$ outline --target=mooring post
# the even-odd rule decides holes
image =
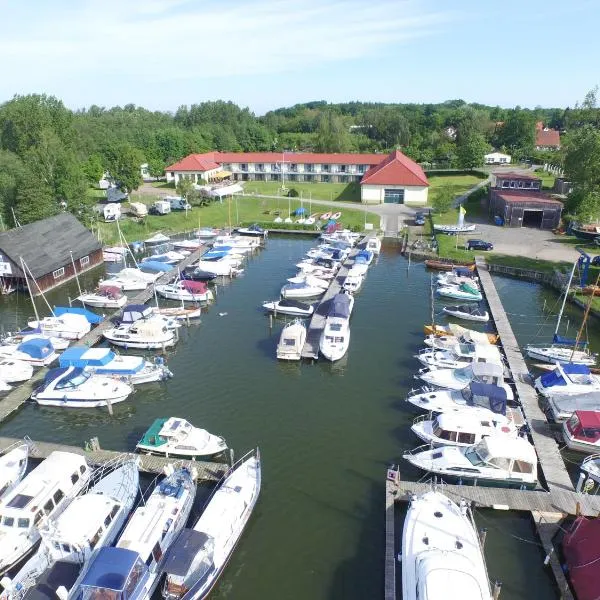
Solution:
[[[273,315],[271,314],[269,314],[269,327],[271,331],[273,327]]]
[[[113,408],[111,400],[108,397],[106,400],[108,412],[110,416],[113,416]]]
[[[487,532],[487,528],[481,528],[479,531],[480,544],[482,548],[484,548],[486,540]]]
[[[493,600],[498,600],[500,596],[502,586],[502,582],[498,581],[495,581],[493,591]]]

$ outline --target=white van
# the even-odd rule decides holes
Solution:
[[[117,220],[121,218],[121,205],[112,203],[114,204],[106,204],[103,209],[104,219],[107,222],[112,222]]]
[[[178,196],[167,196],[163,198],[164,201],[168,201],[170,204],[171,210],[187,210],[191,209],[191,205],[185,201],[182,197]]]
[[[150,214],[159,215],[165,215],[171,213],[171,206],[170,201],[162,200],[155,201],[150,210]]]

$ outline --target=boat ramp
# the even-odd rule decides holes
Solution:
[[[485,261],[482,257],[476,257],[477,270],[481,286],[498,333],[523,411],[529,425],[531,437],[536,450],[545,488],[525,490],[478,486],[468,486],[439,484],[439,489],[455,501],[462,499],[472,502],[474,507],[525,511],[531,514],[562,598],[568,600],[573,598],[561,566],[554,552],[552,540],[565,516],[579,514],[596,517],[600,514],[600,497],[576,492],[547,419],[539,404],[537,394],[532,386],[531,378],[513,331]],[[384,596],[386,600],[396,600],[396,555],[400,548],[395,537],[394,508],[395,502],[408,501],[412,495],[424,493],[436,484],[404,481],[398,467],[387,472],[385,499],[386,512]]]

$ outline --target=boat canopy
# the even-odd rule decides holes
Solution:
[[[124,548],[108,547],[103,547],[97,553],[95,559],[92,559],[90,566],[81,582],[82,586],[102,588],[117,591],[122,591],[129,576],[129,575],[138,561],[140,561],[138,553]]]
[[[152,307],[142,304],[132,304],[126,306],[123,310],[121,318],[121,323],[132,323],[141,319],[149,318],[153,315],[153,311]]]
[[[464,393],[468,406],[481,406],[489,409],[498,414],[506,415],[507,399],[507,393],[504,388],[491,384],[487,384],[476,382],[472,382],[469,387],[467,393]]]
[[[206,283],[197,281],[189,280],[183,280],[182,285],[185,290],[192,294],[203,294],[207,292],[208,288]]]
[[[474,276],[473,272],[471,269],[464,267],[455,267],[454,269],[453,267],[453,271],[457,276],[464,277],[473,278]]]
[[[183,529],[177,538],[170,547],[167,553],[163,569],[166,574],[183,577],[189,572],[191,566],[199,552],[206,546],[208,541],[212,542],[212,537],[203,532],[200,532],[193,529]]]
[[[294,299],[286,299],[288,298],[279,300],[279,306],[284,307],[290,307],[297,308],[303,310],[309,310],[311,305],[306,303],[301,302]]]
[[[571,346],[576,346],[576,340],[572,338],[569,338],[555,334],[553,337],[553,343],[556,344]],[[577,344],[577,346],[585,346],[589,345],[587,340],[580,340]]]
[[[577,374],[584,375],[590,375],[590,371],[589,366],[577,364],[567,364],[558,366],[551,373],[546,373],[541,376],[541,383],[545,388],[557,386],[567,386],[567,380],[568,375],[573,375]]]
[[[558,394],[553,395],[551,402],[557,412],[563,414],[571,414],[577,410],[600,410],[600,393],[596,392],[590,392],[585,394],[565,395]]]
[[[167,263],[161,262],[154,260],[149,260],[151,261],[142,262],[139,267],[143,270],[145,269],[154,272],[167,272],[173,269],[173,265]]]
[[[328,313],[328,317],[336,317],[348,319],[350,315],[350,310],[351,300],[349,295],[340,293],[333,297],[331,301],[330,307]]]
[[[71,366],[75,367],[84,368],[88,366],[104,366],[111,362],[115,357],[115,353],[108,348],[71,347],[66,349],[59,357],[59,363],[60,367],[67,367]]]
[[[84,316],[90,324],[97,324],[103,321],[103,317],[98,315],[95,313],[84,308],[74,307],[56,307],[56,305],[53,309],[53,313],[58,317],[67,314],[74,314]]]
[[[368,261],[372,260],[372,254],[370,251],[366,250],[362,250],[357,253],[356,258],[362,258]]]
[[[27,600],[56,600],[57,596],[55,590],[62,586],[70,590],[76,581],[81,571],[81,565],[77,562],[73,562],[65,560],[61,560],[55,562],[52,566],[44,571],[37,580],[36,584],[26,591]]]
[[[503,377],[503,367],[500,365],[495,363],[481,362],[475,362],[470,365],[474,378],[488,377],[492,377],[500,379],[504,378]]]
[[[17,346],[17,350],[26,354],[35,359],[43,359],[50,355],[54,352],[54,348],[50,340],[45,338],[34,338],[21,343]]]
[[[501,457],[526,462],[533,465],[537,464],[537,457],[534,446],[526,439],[521,437],[513,438],[507,438],[504,436],[489,436],[483,438],[477,445],[477,450],[481,457],[487,461],[491,458],[496,457]]]
[[[123,296],[122,291],[119,287],[113,286],[104,286],[98,291],[98,295],[110,298],[118,299]]]
[[[597,597],[600,586],[600,571],[597,566],[600,559],[600,519],[578,516],[563,539],[562,549],[568,570],[570,582],[578,599],[585,600],[590,600]]]

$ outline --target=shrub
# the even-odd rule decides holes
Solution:
[[[299,197],[299,192],[294,188],[290,188],[287,194],[288,197],[292,197],[294,198]]]

